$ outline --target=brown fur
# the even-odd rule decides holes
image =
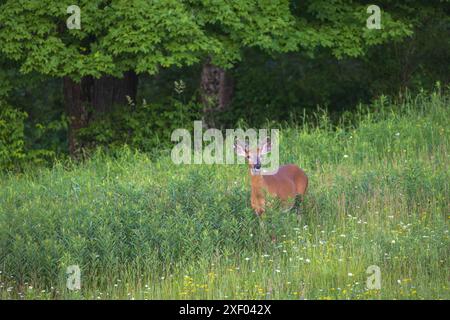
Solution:
[[[251,175],[251,206],[259,216],[265,211],[265,191],[285,202],[289,199],[294,199],[298,195],[304,196],[308,186],[308,179],[304,171],[294,164],[289,164],[280,167],[277,173],[273,175]]]

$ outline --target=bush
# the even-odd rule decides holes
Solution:
[[[14,108],[4,102],[0,102],[0,171],[5,170],[18,170],[27,165],[34,165],[46,162],[55,155],[55,151],[44,149],[35,149],[28,147],[30,139],[35,139],[39,136],[36,134],[28,138],[28,144],[25,133],[26,121],[28,117],[27,113]],[[48,127],[40,124],[33,126],[34,131],[46,132],[52,130],[54,124],[50,123]]]
[[[24,148],[25,143],[24,140],[24,122],[27,117],[26,113],[15,109],[1,101],[0,104],[0,169],[12,169],[22,162],[26,156]]]
[[[130,100],[126,110],[119,108],[109,114],[104,115],[99,119],[94,121],[86,128],[79,130],[79,137],[83,144],[89,148],[100,146],[109,149],[116,149],[126,144],[133,149],[145,151],[150,151],[157,147],[163,148],[171,144],[171,134],[175,128],[191,128],[193,121],[199,118],[201,108],[198,104],[191,102],[185,104],[175,99],[171,99],[164,103],[158,103],[148,104],[145,100],[140,104],[136,105],[133,101]]]

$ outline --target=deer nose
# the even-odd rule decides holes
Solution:
[[[254,168],[258,170],[261,168],[261,164],[260,163],[256,163],[258,164],[255,164]]]

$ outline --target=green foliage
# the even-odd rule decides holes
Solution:
[[[28,116],[26,112],[20,111],[8,105],[4,102],[0,101],[0,171],[7,170],[19,170],[25,167],[46,163],[55,157],[55,152],[51,149],[37,148],[37,141],[29,142],[25,135],[25,122]],[[40,135],[45,136],[45,133],[56,129],[60,129],[61,122],[56,122],[48,125],[49,126],[38,125],[33,129],[36,131],[32,136],[38,140]]]
[[[312,56],[317,48],[328,48],[336,58],[351,57],[356,57],[364,55],[367,49],[372,46],[381,44],[389,41],[401,39],[412,34],[411,24],[409,24],[407,13],[402,12],[396,5],[384,5],[381,3],[376,3],[382,8],[382,29],[376,30],[366,28],[366,20],[369,16],[366,11],[369,4],[365,1],[335,1],[319,0],[301,1],[297,0],[292,2],[293,13],[297,18],[296,20],[298,33],[296,34],[299,46]],[[421,6],[420,1],[414,1],[416,5]]]
[[[130,101],[125,110],[121,107],[110,113],[95,120],[86,128],[79,130],[79,137],[87,147],[105,147],[111,151],[122,146],[127,145],[133,149],[145,151],[152,151],[156,148],[161,148],[168,147],[171,143],[171,135],[174,130],[178,128],[183,128],[190,129],[193,125],[193,121],[200,118],[201,106],[193,102],[190,102],[185,104],[176,99],[171,99],[163,103],[147,103],[144,99],[140,105]]]
[[[12,88],[12,86],[9,77],[11,72],[8,68],[8,64],[0,59],[0,99],[3,100],[7,97],[10,92]]]
[[[6,168],[9,169],[16,167],[25,157],[24,144],[24,120],[28,117],[26,113],[18,111],[11,107],[0,101],[0,169]]]
[[[441,41],[450,38],[450,6],[423,4],[407,11],[404,6],[389,6],[380,4],[381,7],[407,19],[414,33],[406,38],[397,39],[364,49],[364,56],[355,58],[350,54],[335,60],[332,55],[337,56],[332,48],[316,48],[310,56],[306,50],[268,56],[259,50],[245,50],[241,62],[231,71],[235,82],[235,91],[230,111],[219,115],[220,121],[232,127],[240,118],[254,126],[260,126],[268,120],[275,121],[291,121],[302,117],[304,112],[312,113],[318,105],[340,115],[344,111],[353,111],[357,103],[368,103],[374,98],[383,95],[398,96],[400,91],[403,95],[407,91],[418,93],[423,88],[432,90],[438,80],[444,86],[450,83],[450,64],[446,63],[450,58],[450,41]],[[372,32],[377,34],[378,30],[368,30]]]
[[[26,145],[28,150],[33,150],[39,154],[51,157],[56,156],[63,158],[67,152],[66,142],[67,143],[68,120],[64,115],[59,119],[44,118],[33,121],[28,121],[26,124],[26,133],[27,141]]]
[[[403,105],[391,105],[388,99],[379,100],[355,117],[357,125],[332,127],[324,114],[318,114],[323,126],[286,127],[281,130],[280,161],[298,163],[310,177],[309,190],[302,207],[302,220],[298,223],[294,214],[268,208],[261,225],[250,208],[246,166],[174,165],[166,155],[152,160],[145,154],[123,149],[120,156],[114,158],[99,152],[83,164],[58,163],[52,168],[25,171],[21,176],[1,175],[0,182],[0,288],[0,298],[70,298],[99,299],[120,298],[153,299],[330,299],[449,299],[449,253],[448,206],[450,173],[448,169],[450,103],[448,95],[437,93],[410,98]],[[81,267],[81,292],[71,292],[66,289],[66,267],[74,264]],[[366,270],[372,264],[381,268],[382,291],[365,289]]]
[[[220,66],[229,68],[234,80],[234,93],[231,107],[216,117],[221,127],[230,127],[242,120],[251,126],[261,126],[269,121],[300,123],[320,106],[333,112],[333,122],[343,111],[351,112],[359,102],[366,103],[383,94],[396,95],[407,88],[417,92],[423,87],[430,89],[438,80],[444,85],[449,84],[450,66],[447,62],[450,58],[449,1],[409,1],[405,4],[388,0],[376,3],[382,8],[382,30],[370,30],[366,28],[368,1],[282,1],[177,1],[78,1],[81,11],[81,30],[67,30],[66,25],[68,1],[41,0],[23,1],[5,0],[0,2],[0,98],[30,115],[25,122],[26,150],[47,150],[59,155],[67,152],[67,124],[64,115],[61,75],[77,79],[89,75],[99,77],[105,74],[119,75],[130,68],[140,73],[138,99],[150,97],[152,106],[137,106],[132,114],[126,115],[119,112],[105,117],[105,123],[100,118],[89,128],[80,133],[88,146],[98,144],[114,148],[124,143],[146,151],[168,140],[170,128],[188,126],[178,118],[181,113],[185,119],[201,118],[193,102],[183,106],[173,101],[173,82],[182,79],[189,85],[177,98],[185,102],[197,98],[202,63],[208,55]],[[195,110],[190,116],[186,110]],[[164,113],[160,118],[155,112]]]
[[[285,50],[295,48],[295,44],[286,44],[284,40],[292,29],[294,20],[289,11],[289,2],[284,0],[258,3],[244,0],[231,2],[221,1],[208,2],[202,1],[144,1],[138,0],[130,2],[118,1],[82,1],[78,3],[81,10],[81,30],[68,30],[65,26],[65,22],[68,17],[65,10],[72,2],[54,0],[20,2],[7,0],[0,5],[0,20],[2,24],[0,31],[0,50],[9,58],[21,62],[23,72],[34,70],[46,74],[57,76],[67,75],[78,79],[89,74],[98,77],[103,74],[117,75],[128,70],[135,70],[140,73],[145,72],[156,73],[160,67],[191,65],[199,61],[207,55],[211,55],[217,64],[227,66],[239,59],[239,51],[242,46],[257,46],[269,50]]]
[[[200,61],[207,56],[212,56],[214,64],[228,68],[241,59],[242,48],[256,47],[270,53],[294,51],[300,48],[312,53],[319,47],[330,48],[337,57],[362,55],[367,47],[411,35],[411,26],[401,21],[405,17],[392,18],[398,12],[383,12],[383,29],[377,32],[365,29],[365,21],[367,17],[365,1],[348,3],[324,1],[291,2],[286,0],[268,1],[180,1],[176,0],[162,1],[82,1],[78,3],[81,10],[81,30],[68,30],[65,26],[67,8],[71,3],[66,1],[36,0],[23,2],[10,0],[0,4],[0,49],[7,57],[20,63],[22,72],[36,71],[53,76],[70,76],[75,79],[88,75],[98,77],[104,74],[118,75],[128,70],[156,74],[161,67],[191,65]]]

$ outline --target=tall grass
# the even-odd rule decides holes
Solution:
[[[0,298],[165,299],[232,299],[236,298],[263,299],[385,299],[450,298],[449,285],[450,273],[449,256],[450,172],[449,168],[450,124],[449,96],[434,93],[411,98],[402,105],[390,105],[384,98],[352,117],[356,125],[332,126],[325,114],[320,117],[320,126],[285,127],[281,131],[280,161],[300,164],[310,177],[310,187],[302,208],[302,220],[298,222],[295,215],[268,207],[261,225],[250,207],[250,189],[245,166],[174,165],[166,155],[153,160],[145,154],[125,150],[115,158],[99,153],[83,164],[56,163],[51,169],[31,169],[21,174],[2,174],[0,184]],[[79,264],[81,271],[81,291],[71,291],[66,288],[66,267]],[[367,269],[372,264],[381,269],[381,290],[366,289]]]

